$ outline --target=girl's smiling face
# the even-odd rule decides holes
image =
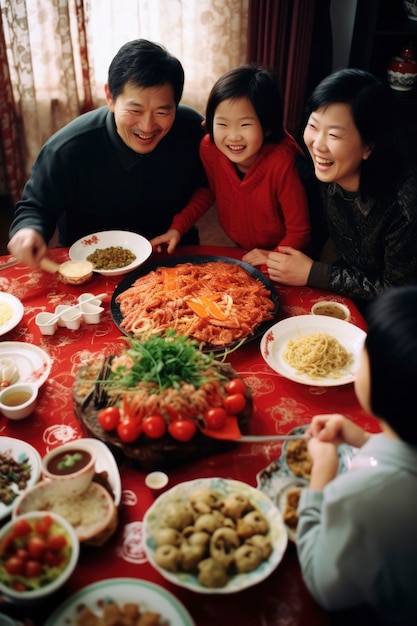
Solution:
[[[350,105],[343,103],[335,103],[319,109],[311,113],[304,132],[304,140],[313,161],[316,176],[320,181],[328,183],[335,182],[347,191],[354,192],[359,189],[361,167],[362,161],[369,157],[372,150],[370,146],[365,145],[353,119]]]
[[[122,92],[114,101],[106,84],[105,89],[106,101],[114,116],[118,134],[127,146],[139,154],[146,154],[153,151],[162,139],[170,130],[175,120],[176,110],[173,87],[168,83],[158,86],[144,88],[136,87],[127,83]]]
[[[264,133],[258,117],[249,99],[244,97],[236,99],[227,99],[220,102],[216,108],[213,121],[213,136],[216,147],[231,161],[235,164],[239,171],[246,173],[255,161],[264,143]]]

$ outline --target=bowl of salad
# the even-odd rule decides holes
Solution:
[[[0,594],[17,604],[33,604],[42,601],[62,587],[74,571],[79,558],[79,541],[73,527],[63,517],[56,514],[39,511],[35,511],[15,517],[0,529]]]

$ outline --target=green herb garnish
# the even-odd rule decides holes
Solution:
[[[203,353],[198,349],[198,343],[182,335],[177,335],[175,331],[167,331],[164,336],[157,335],[143,341],[135,339],[128,339],[130,347],[126,350],[126,354],[131,358],[134,364],[131,369],[124,366],[118,367],[116,371],[111,373],[106,383],[115,383],[119,386],[126,387],[134,387],[140,382],[155,383],[161,391],[168,388],[180,388],[181,383],[188,383],[197,388],[205,381],[213,377],[213,366],[216,358],[211,354]],[[218,372],[217,377],[223,377]]]

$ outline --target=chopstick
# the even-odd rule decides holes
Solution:
[[[281,441],[302,440],[306,440],[310,439],[310,435],[304,434],[298,435],[281,435],[247,436],[242,436],[236,440],[237,442],[248,443],[253,443],[271,441]]]
[[[9,259],[10,260],[0,264],[0,270],[5,269],[9,267],[11,267],[17,264],[18,262],[18,260],[16,258],[12,257]]]

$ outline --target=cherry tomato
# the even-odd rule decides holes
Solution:
[[[173,438],[179,441],[186,442],[191,440],[196,433],[197,427],[195,423],[189,420],[177,420],[168,424],[168,430]]]
[[[15,537],[22,537],[27,535],[31,532],[32,528],[29,522],[25,519],[19,519],[21,520],[17,520],[13,526],[13,533]]]
[[[29,578],[35,577],[39,577],[41,574],[43,569],[42,565],[39,560],[29,559],[24,565],[24,575]]]
[[[144,434],[151,438],[156,439],[161,438],[165,434],[166,430],[166,423],[164,419],[161,415],[156,414],[156,415],[149,416],[143,419],[142,424]]]
[[[119,437],[123,442],[128,443],[135,441],[140,435],[142,431],[142,427],[140,422],[137,419],[128,418],[123,420],[118,424],[117,429],[117,433]]]
[[[101,427],[106,431],[110,431],[116,429],[120,421],[120,411],[116,406],[111,406],[100,410],[97,415],[97,418]]]
[[[34,528],[36,532],[42,535],[47,535],[51,526],[53,522],[53,520],[51,516],[47,514],[40,519],[38,520],[34,523]]]
[[[45,564],[51,567],[57,567],[62,563],[65,558],[64,555],[58,552],[51,550],[46,550],[44,555],[43,560]]]
[[[57,551],[59,551],[63,549],[67,544],[67,540],[65,536],[61,534],[57,534],[50,536],[46,541],[46,546],[48,550]]]
[[[228,415],[225,409],[221,407],[213,407],[204,412],[204,419],[206,427],[210,429],[218,430],[222,429],[225,425],[227,420]]]
[[[226,397],[223,402],[224,407],[226,411],[229,415],[235,415],[241,412],[245,408],[246,404],[246,400],[245,396],[239,393],[235,393]]]
[[[27,546],[27,549],[29,553],[30,557],[37,559],[41,558],[45,551],[46,547],[46,543],[44,539],[38,536],[34,536],[29,539]]]
[[[229,395],[232,395],[238,393],[244,395],[246,391],[246,386],[242,379],[236,378],[234,378],[226,383],[225,387],[226,391]]]
[[[4,566],[6,570],[9,575],[19,575],[23,573],[25,562],[17,556],[11,556],[5,561]]]

